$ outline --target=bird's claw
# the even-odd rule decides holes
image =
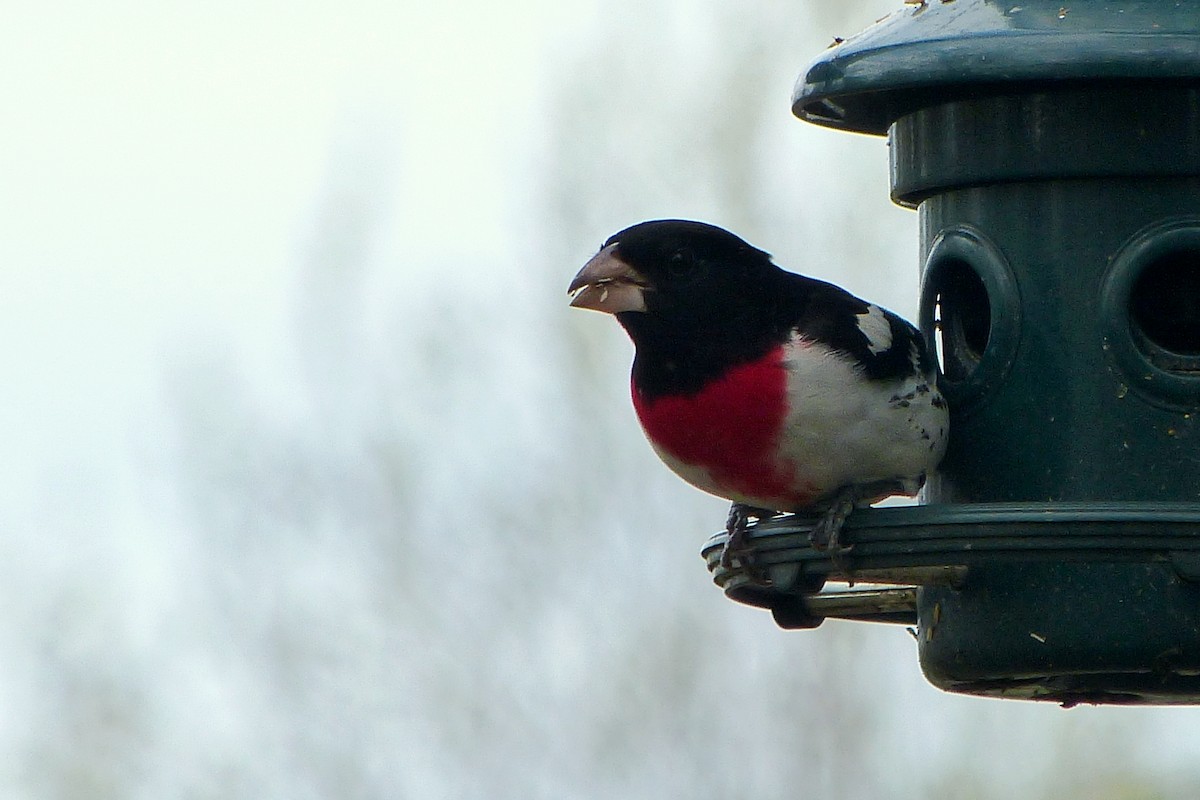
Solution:
[[[765,586],[770,585],[770,579],[762,573],[750,557],[753,553],[753,547],[749,545],[748,524],[750,516],[760,520],[769,516],[774,512],[738,503],[732,503],[726,523],[727,538],[719,559],[720,566],[725,569],[731,569],[735,561],[740,563],[750,581],[755,584]]]
[[[735,558],[746,553],[747,549],[746,545],[748,516],[746,507],[740,504],[734,503],[731,507],[727,518],[726,527],[727,538],[719,559],[720,566],[726,569],[730,568]]]
[[[854,487],[845,487],[836,494],[825,511],[809,533],[810,544],[814,549],[827,553],[835,569],[840,575],[850,575],[842,556],[853,550],[853,545],[842,545],[840,541],[840,532],[850,514],[858,503],[858,493]]]

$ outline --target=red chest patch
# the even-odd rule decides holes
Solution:
[[[647,402],[633,386],[633,403],[643,429],[658,448],[690,466],[702,468],[711,477],[713,485],[699,487],[722,495],[775,500],[773,508],[804,504],[806,490],[796,486],[791,465],[779,463],[778,446],[787,413],[787,371],[783,364],[784,351],[780,346],[758,360],[734,368],[693,395],[659,397]]]

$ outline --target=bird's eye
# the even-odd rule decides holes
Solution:
[[[670,255],[667,261],[667,268],[669,273],[673,275],[683,275],[691,269],[693,261],[690,251],[685,250],[677,250]]]

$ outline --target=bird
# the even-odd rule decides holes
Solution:
[[[833,284],[782,269],[767,253],[720,227],[692,220],[662,219],[637,223],[609,237],[569,284],[570,306],[613,314],[635,345],[630,384],[633,408],[652,449],[669,468],[690,485],[732,502],[720,564],[748,563],[748,521],[798,511],[817,515],[809,536],[811,546],[836,558],[851,549],[840,544],[840,529],[853,509],[895,495],[916,495],[945,452],[949,430],[948,406],[937,384],[937,367],[919,331],[904,319]]]

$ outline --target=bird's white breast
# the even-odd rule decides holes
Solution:
[[[893,381],[869,380],[851,358],[796,334],[785,348],[785,362],[788,372],[789,409],[781,444],[781,455],[793,464],[796,471],[831,492],[845,485],[898,479],[912,481],[935,468],[945,451],[948,418],[945,405],[930,376],[917,374]]]

